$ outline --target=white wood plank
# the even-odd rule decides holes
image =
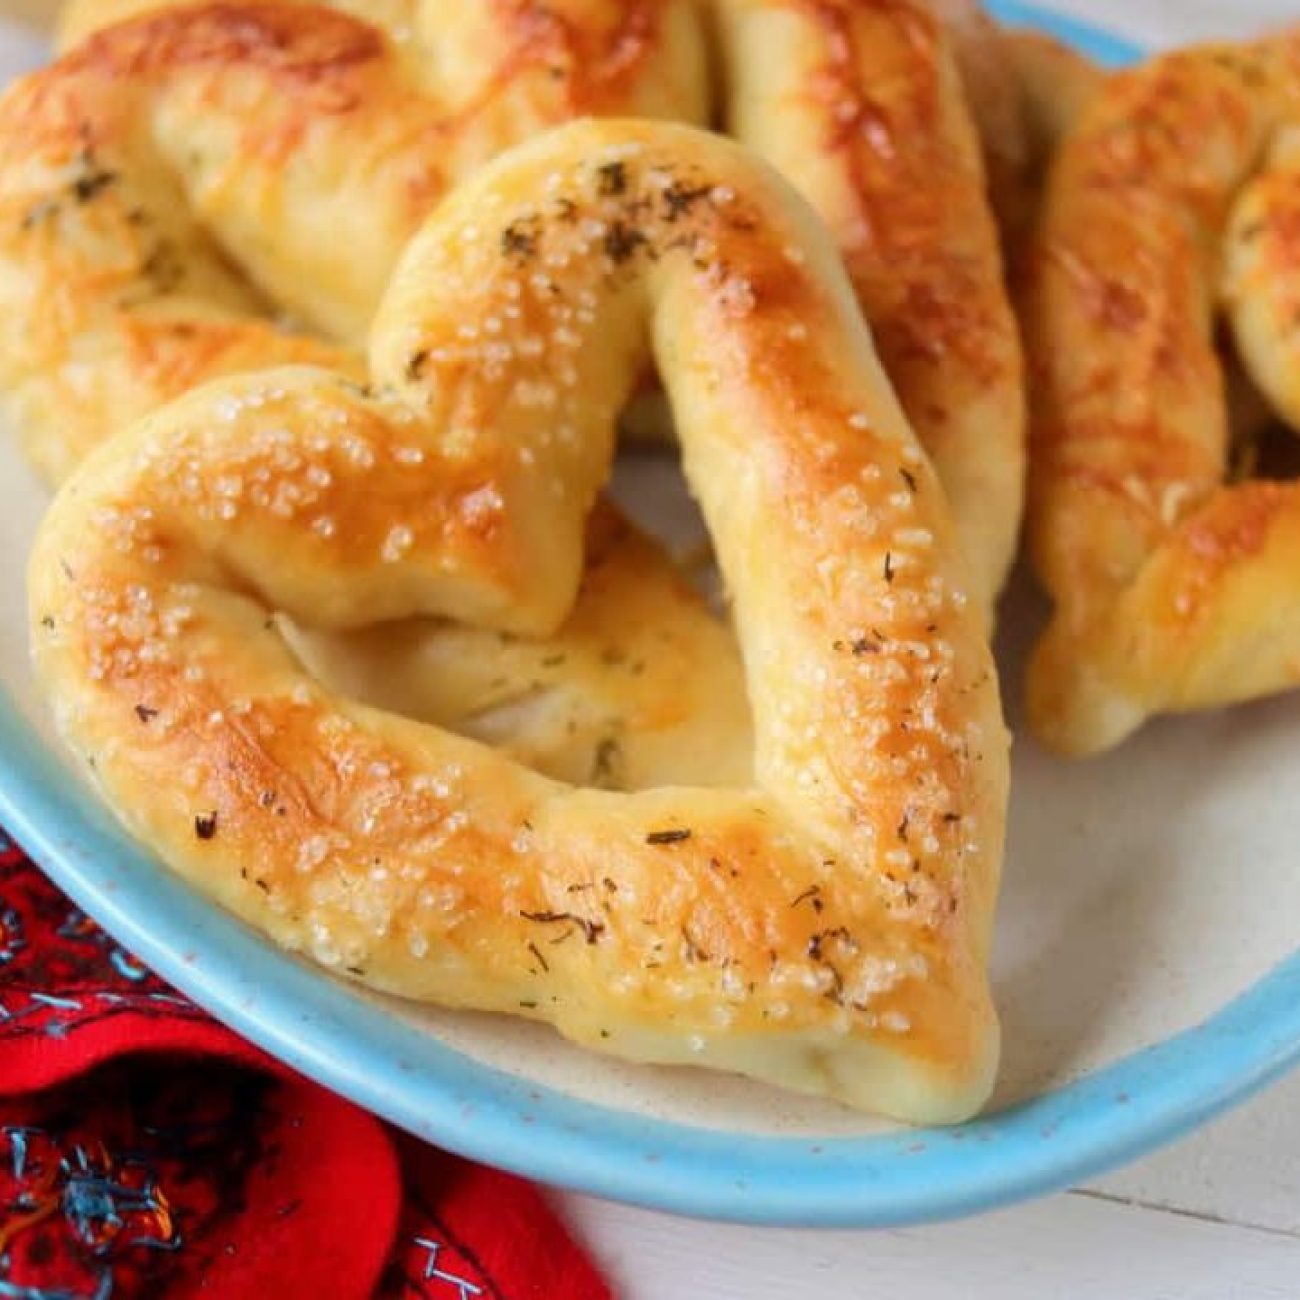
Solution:
[[[623,1300],[792,1300],[796,1297],[888,1297],[899,1300],[969,1300],[974,1296],[1007,1300],[1293,1300],[1300,1292],[1300,1240],[1070,1194],[961,1223],[870,1233],[764,1230],[688,1221],[575,1196],[564,1198],[562,1208],[572,1227],[600,1261]]]
[[[1179,1143],[1126,1168],[1093,1180],[1089,1186],[1108,1194],[1199,1213],[1235,1223],[1300,1234],[1300,1074],[1293,1074],[1263,1095]],[[1300,1296],[1300,1281],[1297,1277],[1296,1294]]]

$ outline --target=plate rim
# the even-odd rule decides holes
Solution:
[[[474,1059],[404,1022],[383,1017],[341,985],[289,957],[162,867],[91,800],[0,689],[0,823],[80,908],[194,1002],[278,1059],[364,1108],[445,1149],[554,1185],[677,1214],[770,1226],[888,1227],[962,1217],[1058,1190],[1171,1141],[1254,1092],[1300,1060],[1300,953],[1293,954],[1203,1022],[1050,1092],[952,1129],[909,1129],[861,1138],[768,1136],[698,1128],[580,1100]],[[1041,27],[1113,66],[1136,58],[1138,47],[1085,22],[1015,0],[992,0],[989,7],[1004,20]],[[155,920],[146,923],[136,905],[145,900]]]

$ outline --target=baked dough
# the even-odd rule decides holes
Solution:
[[[192,393],[100,447],[61,490],[38,535],[29,575],[36,668],[62,731],[125,824],[176,870],[278,941],[379,990],[548,1021],[579,1043],[636,1060],[713,1065],[914,1121],[958,1121],[988,1097],[999,1041],[986,972],[1009,775],[997,683],[939,485],[879,366],[840,262],[816,217],[775,173],[723,138],[662,123],[590,121],[560,128],[490,165],[449,196],[405,252],[375,321],[367,388],[327,368],[295,367],[225,380]],[[756,724],[755,783],[727,790],[672,787],[619,795],[555,783],[479,743],[346,701],[305,675],[275,629],[274,611],[314,625],[354,626],[436,614],[514,634],[550,634],[567,616],[582,574],[585,517],[611,463],[616,413],[652,353],[675,407],[687,476],[703,507],[733,599]]]
[[[930,7],[943,24],[957,64],[963,88],[982,147],[989,196],[1002,233],[1004,251],[1010,255],[1028,235],[1032,211],[1032,160],[1033,136],[1025,90],[1019,76],[1012,41],[1014,33],[993,19],[978,0],[928,0]]]
[[[735,136],[774,163],[822,214],[844,255],[887,373],[950,498],[962,553],[970,567],[971,596],[991,626],[995,601],[1014,557],[1019,532],[1024,476],[1024,376],[1017,324],[1006,293],[996,227],[988,205],[980,147],[941,26],[921,0],[714,0],[722,26],[719,47],[725,63],[730,127]]]
[[[521,762],[559,780],[606,789],[633,790],[668,784],[729,786],[753,780],[753,737],[742,667],[734,636],[657,544],[644,536],[604,502],[589,522],[582,582],[572,611],[557,631],[545,637],[505,636],[482,627],[416,618],[353,629],[282,626],[303,664],[331,688],[364,703],[445,727],[492,744]]]
[[[31,456],[50,478],[61,478],[103,437],[209,378],[283,362],[312,360],[361,377],[363,335],[402,245],[447,183],[507,143],[578,111],[617,110],[703,116],[704,90],[698,35],[684,3],[565,0],[540,34],[509,6],[463,7],[437,30],[447,66],[421,72],[399,44],[342,15],[283,6],[221,5],[115,30],[7,92],[0,113],[0,298],[10,325],[0,356],[0,384]],[[491,631],[420,620],[363,632],[303,629],[293,640],[304,661],[357,698],[488,739],[551,776],[621,788],[676,782],[725,784],[748,779],[752,769],[750,721],[734,639],[654,545],[605,508],[595,522],[588,571],[574,614],[553,638],[503,641]],[[308,336],[273,319],[268,300],[318,331]],[[102,2],[77,12],[109,21],[116,7]],[[410,4],[383,9],[398,33],[398,17]]]
[[[1294,423],[1287,390],[1297,372],[1292,333],[1297,292],[1294,249],[1300,35],[1290,34],[1247,45],[1214,45],[1172,53],[1110,78],[1061,145],[1046,196],[1026,331],[1035,375],[1030,537],[1037,567],[1056,609],[1033,657],[1027,683],[1029,721],[1044,741],[1067,754],[1089,754],[1116,744],[1153,714],[1213,707],[1294,686],[1300,673],[1300,602],[1292,596],[1300,553],[1300,490],[1292,482],[1229,482],[1230,450],[1224,376],[1214,334],[1216,306],[1229,307],[1246,369]]]
[[[1003,48],[1011,62],[1023,110],[1023,122],[1027,146],[1026,159],[1032,176],[1043,172],[1063,137],[1073,128],[1090,102],[1102,89],[1107,74],[1103,68],[1072,46],[1044,31],[1036,29],[1009,29],[1002,32]]]
[[[17,82],[0,101],[0,305],[10,328],[0,356],[0,383],[27,455],[47,477],[58,482],[115,421],[125,423],[214,376],[277,363],[311,362],[363,372],[359,357],[375,307],[405,242],[449,187],[510,144],[586,112],[702,120],[707,110],[703,45],[691,0],[564,0],[548,5],[544,22],[515,5],[440,5],[437,36],[444,59],[411,60],[378,29],[330,9],[294,4],[217,4],[169,10],[100,33],[49,67]]]
[[[989,194],[1011,244],[1024,235],[1025,201],[1032,135],[1016,67],[1016,55],[1007,38],[1015,37],[991,18],[977,0],[927,0],[930,9],[940,18],[951,43],[971,112],[980,136],[989,177]],[[383,29],[400,49],[417,63],[432,60],[467,86],[482,85],[500,65],[498,32],[487,32],[464,58],[465,42],[449,55],[445,36],[447,0],[241,0],[245,3],[324,3]],[[166,7],[203,4],[206,0],[69,0],[59,13],[57,44],[62,51],[107,26]],[[458,4],[460,24],[468,13],[481,16],[490,12],[488,4]],[[698,0],[706,11],[728,0]],[[1045,70],[1049,60],[1034,60],[1034,71]],[[1072,70],[1061,57],[1055,60],[1068,75]],[[685,85],[675,90],[674,97],[685,97]],[[576,12],[572,0],[566,0],[565,11]],[[1054,41],[1060,53],[1068,48]]]
[[[728,130],[782,169],[825,218],[848,260],[853,281],[891,379],[951,498],[962,550],[971,569],[971,593],[988,621],[1016,551],[1024,484],[1024,378],[1015,320],[1007,296],[977,136],[943,27],[929,10],[943,11],[994,169],[990,187],[1012,221],[1024,218],[1024,145],[1018,88],[995,26],[968,0],[698,0],[712,21],[723,82],[721,116]],[[490,52],[511,48],[509,33],[479,31],[489,15],[533,13],[533,6],[469,4],[444,0],[334,0],[335,5],[381,25],[411,68],[434,67],[437,86],[462,63],[453,89],[464,100],[483,93]],[[699,121],[702,100],[687,32],[668,40],[672,7],[566,1],[565,9],[586,27],[609,26],[611,11],[623,11],[624,30],[636,31],[658,7],[665,35],[662,58],[644,60],[647,88],[670,67],[677,79],[653,106],[657,114]],[[161,0],[84,0],[65,11],[64,36],[70,41],[113,19],[157,8]],[[663,439],[671,428],[662,401],[638,401],[625,422],[635,437]]]

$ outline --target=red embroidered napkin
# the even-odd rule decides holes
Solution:
[[[135,961],[77,909],[0,832],[0,1298],[11,1300],[101,1300],[271,1297],[275,1300],[367,1300],[370,1296],[408,1300],[604,1300],[609,1290],[528,1183],[479,1167],[400,1136],[369,1115],[280,1066],[212,1020]]]

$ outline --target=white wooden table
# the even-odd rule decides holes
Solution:
[[[912,1229],[857,1233],[757,1229],[688,1221],[572,1195],[556,1195],[556,1204],[628,1300],[789,1300],[803,1296],[840,1300],[880,1296],[896,1300],[1045,1300],[1293,1300],[1300,1295],[1300,1072],[1215,1124],[1144,1161],[1067,1194],[960,1223]],[[1038,0],[1044,6],[1072,12],[1151,46],[1218,35],[1250,34],[1273,22],[1300,18],[1300,0]]]

